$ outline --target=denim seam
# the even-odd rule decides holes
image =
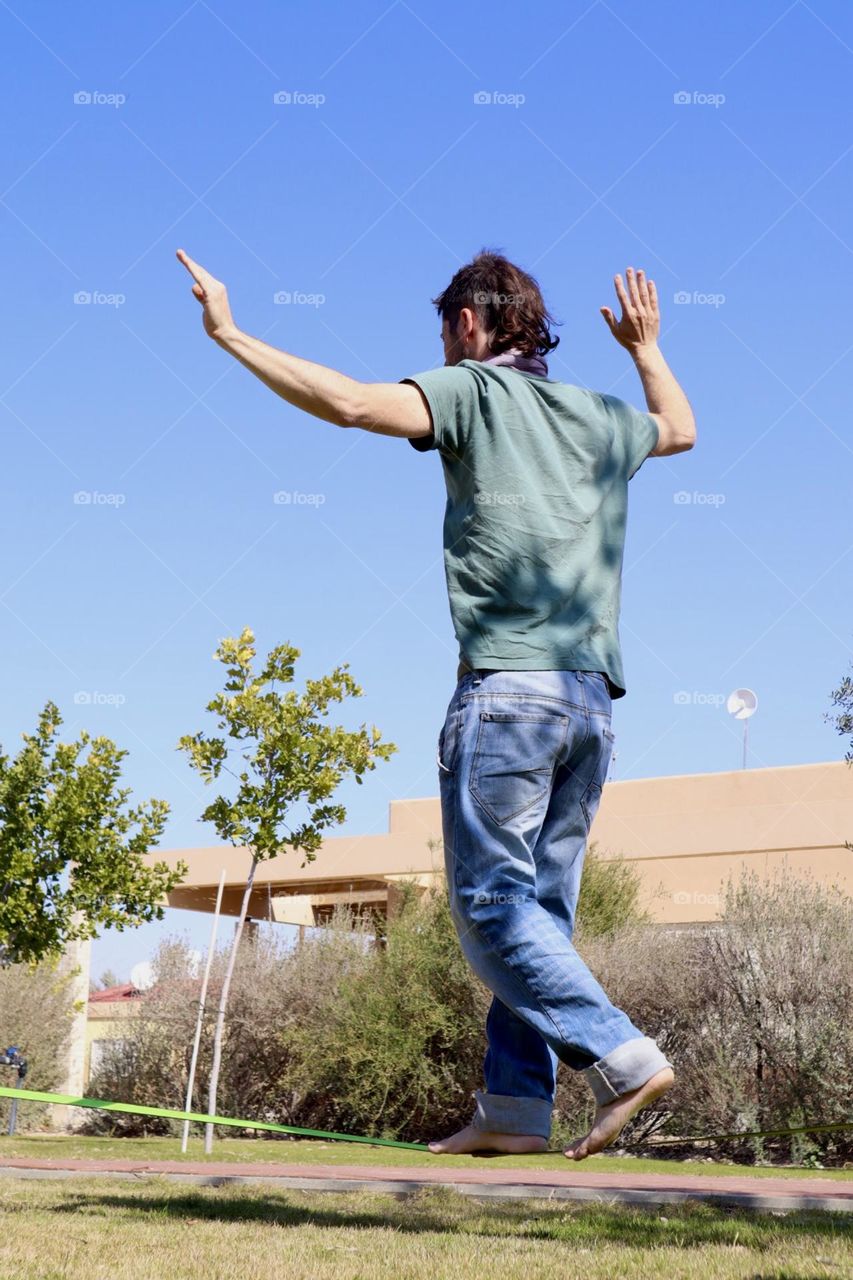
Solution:
[[[588,710],[584,705],[550,695],[537,693],[502,692],[498,691],[478,692],[470,691],[461,695],[460,701],[466,702],[475,698],[488,699],[509,698],[517,701],[519,698],[526,697],[533,698],[537,701],[545,701],[555,703],[560,706],[569,707],[574,710],[583,711]]]
[[[540,802],[548,790],[548,786],[534,798],[500,821],[489,808],[476,785],[476,764],[480,743],[484,721],[481,715],[477,738],[471,762],[471,770],[469,776],[468,788],[473,797],[483,810],[498,826],[502,826],[511,820]],[[560,717],[564,720],[562,740],[559,745],[558,752],[562,750],[567,737],[569,721],[570,717]],[[548,773],[549,780],[553,778],[557,763],[556,759],[549,770],[529,770],[524,772]],[[529,719],[542,719],[537,717],[525,717]]]
[[[588,835],[591,828],[591,820],[587,806],[587,801],[594,790],[603,791],[603,785],[596,782],[599,768],[608,744],[612,755],[613,743],[615,739],[613,733],[604,732],[605,746],[596,764],[594,773],[579,799],[579,804],[583,813]]]

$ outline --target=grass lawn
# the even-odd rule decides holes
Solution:
[[[804,1280],[851,1275],[853,1252],[844,1216],[827,1213],[754,1214],[697,1204],[650,1210],[623,1206],[543,1206],[540,1201],[483,1205],[441,1188],[403,1198],[363,1193],[322,1195],[252,1187],[192,1189],[148,1178],[132,1183],[80,1178],[72,1183],[0,1180],[0,1275],[20,1280],[208,1280],[245,1275],[292,1280],[451,1280],[492,1275],[504,1280],[615,1280]]]
[[[482,1157],[441,1157],[419,1152],[354,1143],[305,1140],[267,1140],[236,1138],[216,1139],[211,1160],[220,1161],[380,1165],[446,1167],[482,1167]],[[200,1127],[191,1129],[188,1153],[182,1157],[179,1138],[102,1138],[55,1134],[32,1134],[0,1138],[0,1165],[4,1156],[49,1158],[54,1157],[102,1159],[113,1157],[140,1160],[205,1160]],[[603,1155],[592,1157],[575,1167],[558,1152],[541,1155],[500,1157],[501,1168],[579,1169],[606,1172],[633,1172],[698,1175],[753,1175],[757,1177],[829,1177],[853,1179],[853,1169],[820,1170],[713,1163],[702,1160],[680,1161]]]

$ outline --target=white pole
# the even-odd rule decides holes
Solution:
[[[221,873],[207,958],[200,995],[198,1016],[188,1081],[185,1110],[191,1112],[192,1096],[207,992],[208,982],[215,946],[226,872],[224,868]],[[186,1154],[190,1122],[184,1120],[181,1152]]]

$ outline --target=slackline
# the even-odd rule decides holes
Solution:
[[[251,1128],[305,1137],[418,1150],[428,1150],[425,1144],[345,1134],[288,1126],[276,1123],[217,1116],[171,1109],[160,1108],[65,1095],[55,1093],[0,1087],[0,1096],[29,1101],[68,1105],[107,1111],[242,1128]]]
[[[426,1144],[308,1129],[267,1122],[116,1102],[0,1086],[0,1097],[16,1098],[20,1100],[81,1107],[91,1109],[242,1128],[249,1128],[282,1133],[294,1136],[422,1151],[429,1150]],[[723,1134],[652,1138],[647,1145],[684,1145],[694,1142],[789,1136],[800,1134],[841,1131],[853,1129],[853,1121],[755,1131],[739,1131]]]

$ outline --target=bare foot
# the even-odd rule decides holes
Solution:
[[[430,1152],[434,1154],[466,1154],[481,1151],[493,1151],[505,1154],[517,1154],[541,1152],[547,1149],[547,1139],[540,1136],[508,1134],[481,1130],[469,1125],[448,1138],[428,1143]]]
[[[640,1087],[621,1095],[610,1103],[597,1107],[592,1128],[584,1137],[571,1144],[564,1153],[567,1158],[578,1161],[600,1151],[615,1140],[629,1119],[641,1109],[665,1093],[674,1082],[674,1072],[667,1066],[655,1074]]]

